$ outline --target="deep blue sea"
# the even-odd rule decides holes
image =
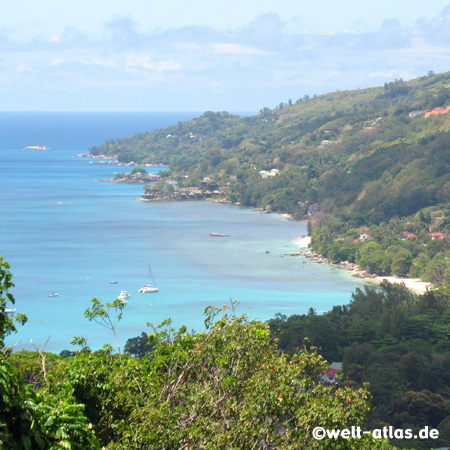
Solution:
[[[15,308],[28,316],[28,323],[7,339],[8,344],[20,343],[14,349],[31,348],[30,340],[40,347],[50,338],[45,350],[58,352],[64,349],[72,349],[70,342],[74,336],[84,336],[92,348],[98,348],[114,339],[108,330],[83,318],[93,296],[106,302],[114,300],[123,289],[131,294],[118,329],[121,344],[144,331],[151,332],[146,323],[158,324],[170,316],[176,327],[185,325],[190,329],[203,330],[203,310],[210,305],[220,307],[231,300],[240,302],[237,312],[248,314],[265,321],[277,314],[302,314],[312,305],[319,313],[328,310],[334,305],[347,303],[357,282],[344,271],[311,262],[305,257],[283,256],[299,248],[298,237],[306,234],[306,223],[289,221],[276,214],[267,215],[235,206],[201,202],[182,202],[152,203],[135,201],[141,194],[143,186],[95,182],[100,179],[111,178],[116,171],[124,171],[124,167],[95,165],[77,155],[110,138],[122,137],[171,125],[199,115],[195,113],[0,113],[0,202],[2,214],[0,229],[0,253],[11,266],[15,288],[11,291],[16,300]],[[160,290],[155,294],[138,294],[138,289],[148,282],[148,263]],[[52,149],[47,151],[30,151],[23,148],[40,143]],[[210,238],[210,232],[229,234],[226,238]],[[48,297],[49,292],[58,292],[58,297]]]

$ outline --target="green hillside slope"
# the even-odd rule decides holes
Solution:
[[[170,166],[171,172],[164,175],[177,181],[179,186],[201,186],[201,179],[209,177],[219,184],[224,195],[247,206],[262,207],[302,215],[305,211],[305,202],[320,204],[321,211],[335,214],[339,212],[370,214],[370,222],[379,223],[396,215],[404,216],[412,214],[424,207],[436,204],[446,199],[450,190],[449,160],[450,130],[450,114],[438,114],[427,117],[426,113],[436,108],[446,108],[450,103],[450,73],[431,75],[406,82],[396,80],[378,88],[331,93],[313,98],[304,97],[295,102],[282,103],[274,109],[264,108],[254,117],[240,117],[232,114],[206,112],[200,117],[168,128],[108,142],[101,146],[90,148],[93,154],[117,154],[122,162],[162,163]],[[262,178],[260,170],[279,169],[279,175]]]
[[[250,117],[208,112],[197,118],[165,129],[115,141],[90,149],[93,154],[117,154],[123,162],[159,163],[168,164],[171,170],[162,172],[158,183],[146,186],[146,198],[150,200],[166,199],[219,198],[248,206],[289,213],[298,218],[308,218],[313,232],[312,249],[334,261],[350,261],[377,275],[396,275],[416,277],[438,284],[450,284],[450,72],[436,75],[432,73],[410,81],[396,80],[377,88],[332,93],[312,98],[305,97],[294,102],[282,103],[274,109],[264,108],[257,115]]]

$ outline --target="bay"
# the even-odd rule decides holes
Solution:
[[[41,347],[48,339],[46,350],[59,352],[63,349],[71,349],[70,342],[74,336],[84,336],[93,349],[112,341],[112,335],[104,328],[84,318],[83,314],[93,297],[112,302],[123,289],[131,294],[118,330],[121,344],[144,331],[149,332],[148,323],[157,324],[171,316],[175,328],[185,324],[189,329],[203,331],[203,310],[210,305],[221,307],[231,301],[239,301],[237,312],[265,321],[277,314],[303,314],[312,306],[320,313],[335,305],[348,303],[357,282],[344,271],[310,262],[307,258],[286,256],[299,248],[298,237],[306,234],[306,223],[289,221],[276,214],[265,215],[245,208],[199,201],[156,203],[135,201],[141,194],[143,186],[95,182],[100,179],[110,178],[124,167],[93,164],[77,155],[110,138],[121,137],[170,125],[199,115],[188,113],[0,113],[0,202],[2,213],[0,232],[0,253],[11,265],[15,286],[12,291],[16,301],[15,309],[28,315],[28,323],[7,339],[9,345],[17,343],[16,349],[32,347],[30,341]],[[156,294],[138,294],[138,289],[148,281],[148,265],[150,263],[160,291]],[[28,151],[23,148],[38,143],[52,148],[47,151]],[[209,236],[215,232],[231,235],[223,238]],[[49,292],[58,292],[58,297],[48,297]]]

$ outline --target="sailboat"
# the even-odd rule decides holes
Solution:
[[[148,268],[149,272],[149,284],[143,286],[138,292],[141,293],[154,293],[159,291],[159,289],[158,288],[154,286],[154,278],[153,276],[149,264]]]

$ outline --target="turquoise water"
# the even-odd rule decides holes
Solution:
[[[306,223],[286,221],[282,216],[263,214],[235,206],[200,202],[151,203],[134,201],[142,192],[142,186],[95,182],[113,176],[115,171],[123,171],[123,167],[91,165],[87,158],[77,158],[78,153],[86,153],[90,145],[99,144],[111,137],[120,137],[169,125],[198,115],[189,113],[0,113],[0,202],[2,213],[0,232],[0,253],[10,264],[16,286],[12,291],[16,301],[15,309],[28,315],[29,322],[8,340],[8,344],[19,342],[18,348],[30,348],[30,339],[40,346],[50,337],[46,349],[50,351],[69,349],[73,336],[85,336],[93,349],[113,340],[108,330],[86,320],[83,314],[94,296],[110,302],[124,289],[131,294],[117,333],[122,344],[129,338],[148,330],[147,322],[158,323],[170,316],[176,326],[186,325],[190,329],[203,330],[203,311],[209,304],[220,307],[231,299],[240,302],[238,311],[266,321],[278,312],[288,315],[305,313],[310,306],[324,312],[334,305],[348,303],[356,282],[344,271],[310,262],[304,257],[283,256],[298,249],[295,238],[306,234]],[[148,281],[149,263],[160,291],[156,294],[137,294],[138,289]],[[53,148],[49,151],[24,151],[24,147],[39,143]],[[229,234],[226,238],[210,238],[210,232]],[[48,297],[49,292],[58,292],[58,297]]]

